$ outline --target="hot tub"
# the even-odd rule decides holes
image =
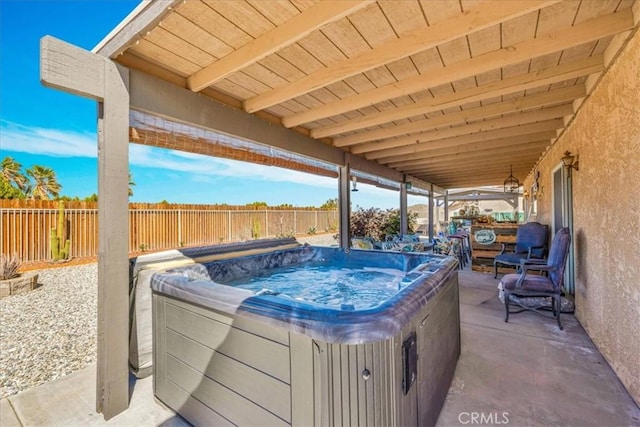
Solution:
[[[153,296],[153,343],[154,395],[194,425],[382,425],[423,426],[435,424],[449,387],[460,350],[457,262],[452,258],[429,254],[364,251],[345,252],[337,248],[306,246],[174,268],[154,275],[151,281]],[[390,282],[374,292],[360,282],[384,281]],[[329,278],[324,280],[335,292],[314,289],[324,273]],[[375,294],[362,303],[358,296],[360,291]],[[289,286],[298,279],[298,287]]]

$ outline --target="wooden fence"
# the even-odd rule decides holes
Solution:
[[[339,216],[336,210],[324,210],[312,208],[262,208],[252,209],[245,206],[152,204],[129,204],[129,253],[133,253],[246,240],[259,238],[302,235],[337,231]],[[58,215],[57,201],[32,201],[0,200],[0,233],[1,253],[16,254],[25,262],[43,261],[51,259],[49,236],[51,228],[56,227]],[[87,202],[65,202],[66,223],[71,242],[70,256],[74,258],[93,257],[97,256],[98,217],[96,204]]]

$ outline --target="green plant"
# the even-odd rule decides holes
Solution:
[[[139,249],[141,252],[145,252],[148,248],[146,244],[145,243],[141,243],[139,246]]]
[[[15,254],[11,256],[3,254],[2,253],[0,257],[0,280],[5,280],[13,278],[20,276],[19,275],[18,271],[22,264],[22,262],[19,257]]]
[[[251,217],[251,237],[254,239],[258,239],[260,235],[261,228],[259,220],[255,217]]]
[[[309,235],[313,235],[316,234],[317,230],[316,227],[312,227],[314,226],[310,227],[309,228],[307,232]]]
[[[65,219],[64,201],[59,201],[58,206],[57,226],[50,230],[50,239],[51,253],[53,261],[65,260],[69,258],[70,248],[70,240],[68,237],[66,217]]]
[[[178,242],[179,247],[183,247],[185,246],[185,242],[182,240]]]

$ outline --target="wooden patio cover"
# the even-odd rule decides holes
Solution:
[[[421,1],[416,0],[388,1],[242,0],[145,1],[93,51],[123,65],[160,78],[281,126],[445,189],[486,185],[501,185],[513,166],[513,174],[522,181],[546,149],[560,136],[635,26],[633,10],[639,9],[633,0]],[[145,143],[154,144],[154,136],[145,135]]]

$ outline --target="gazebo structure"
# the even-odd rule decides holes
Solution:
[[[429,196],[432,211],[434,193],[445,194],[450,189],[502,184],[510,173],[523,184],[538,221],[572,228],[574,241],[571,265],[578,319],[636,401],[640,401],[640,284],[639,217],[635,201],[619,195],[640,180],[640,60],[640,1],[560,1],[554,0],[430,2],[417,1],[174,1],[144,1],[90,52],[48,36],[41,40],[41,78],[44,84],[98,101],[99,224],[99,279],[97,408],[108,420],[128,406],[128,326],[127,194],[128,142],[258,162],[339,177],[341,246],[349,246],[349,183],[353,174],[372,183],[396,182],[405,226],[407,190]]]

